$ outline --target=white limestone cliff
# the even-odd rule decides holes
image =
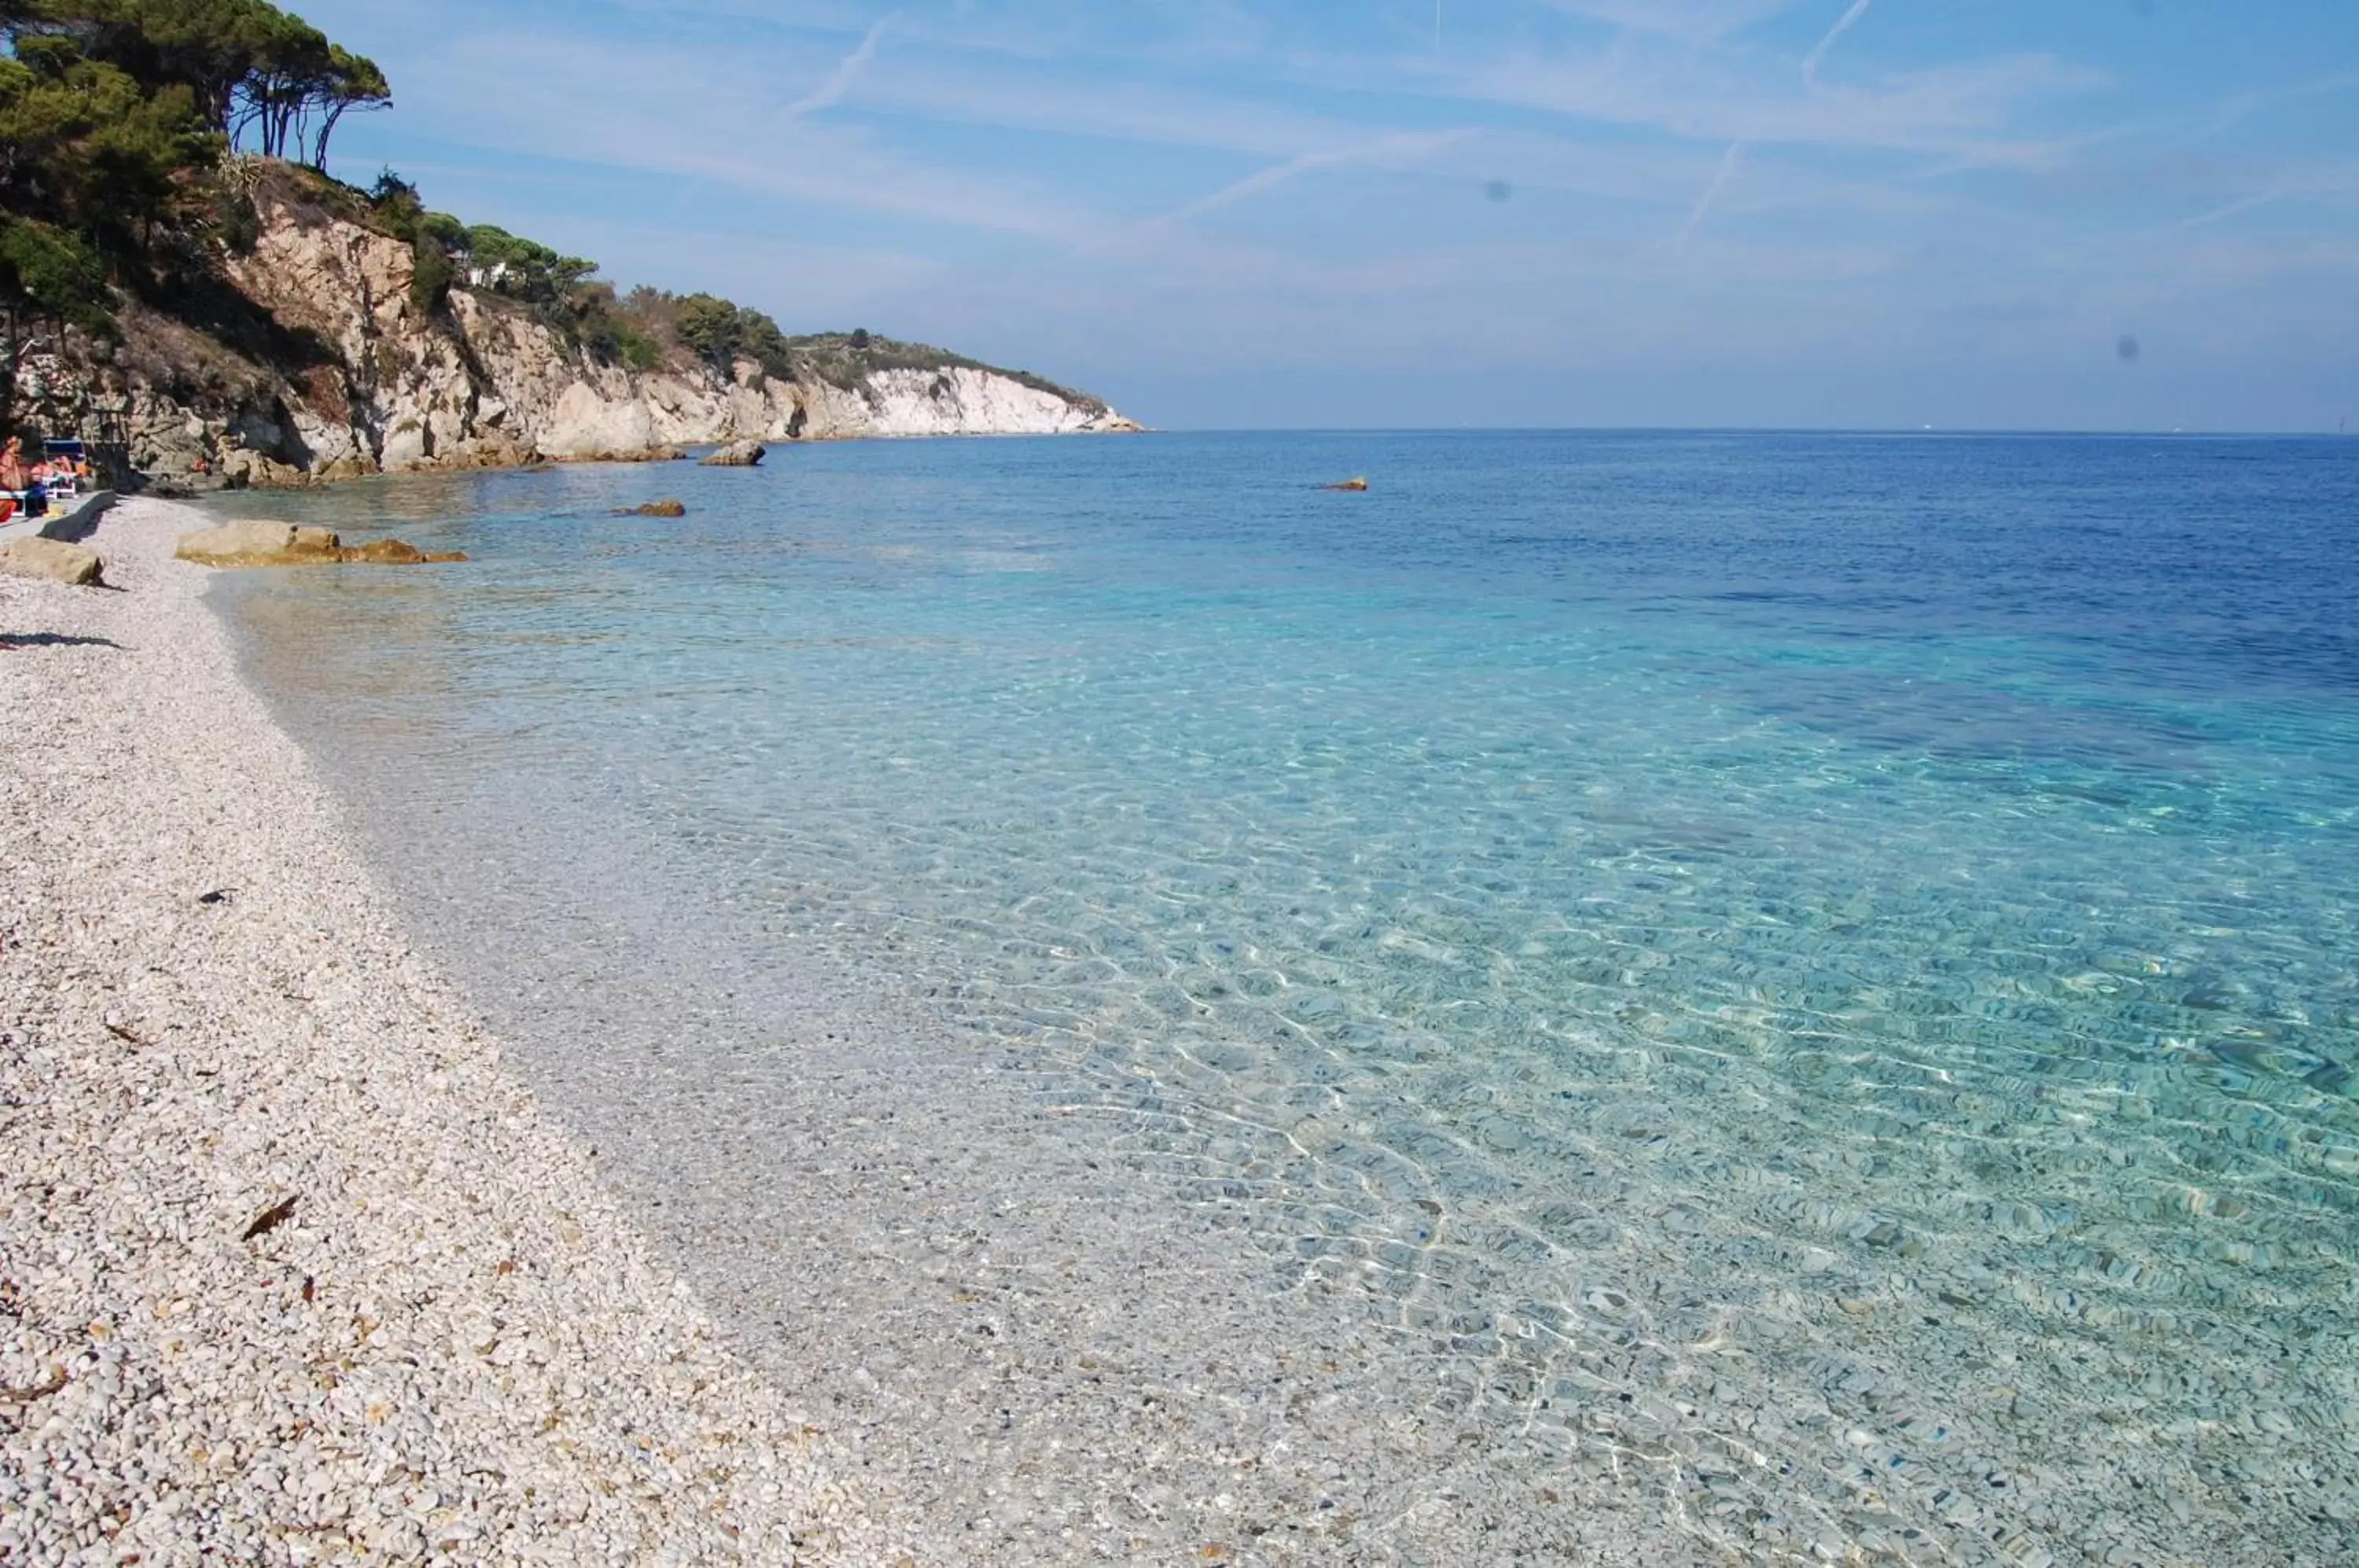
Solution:
[[[369,474],[664,455],[672,448],[706,443],[902,436],[1088,433],[1139,428],[1097,400],[947,357],[938,367],[877,369],[841,386],[811,371],[783,378],[743,360],[725,376],[699,363],[637,372],[592,361],[522,306],[485,290],[454,288],[440,310],[423,311],[412,299],[413,253],[409,245],[284,193],[262,196],[259,240],[251,254],[228,263],[230,279],[268,325],[269,344],[239,351],[164,318],[143,318],[143,354],[81,367],[34,365],[29,390],[77,423],[73,409],[111,407],[121,420],[131,466],[169,485],[199,475],[253,485],[297,485]]]

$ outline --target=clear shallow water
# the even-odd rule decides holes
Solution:
[[[1413,1543],[1418,1506],[1502,1528],[1545,1558],[1547,1507],[1615,1493],[1698,1552],[2033,1562],[2337,1562],[2359,1541],[2359,447],[2322,441],[1451,433],[790,448],[760,472],[606,469],[356,485],[324,495],[238,502],[474,554],[465,569],[274,577],[238,585],[264,676],[353,793],[495,819],[503,801],[597,799],[566,824],[690,881],[730,912],[712,940],[759,945],[766,922],[848,956],[869,982],[965,1026],[938,1046],[1019,1060],[1032,1113],[1082,1128],[1126,1201],[1200,1214],[1286,1314],[1349,1311],[1392,1357],[1369,1414],[1409,1410],[1455,1456],[1391,1528]],[[1306,1561],[1380,1560],[1398,1543],[1307,1544],[1298,1532],[1249,1549]],[[690,503],[680,524],[603,516],[657,494]],[[1362,472],[1368,495],[1316,488]]]

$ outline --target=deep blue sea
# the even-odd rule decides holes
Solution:
[[[1023,1060],[1027,1103],[1084,1128],[1132,1203],[1196,1216],[1270,1291],[1274,1321],[1343,1305],[1413,1368],[1434,1432],[1516,1485],[1435,1496],[1520,1530],[1542,1497],[1636,1486],[1701,1560],[2328,1563],[2359,1554],[2359,442],[2319,439],[1474,432],[1230,435],[789,446],[757,471],[621,467],[378,482],[231,505],[470,553],[467,566],[245,578],[232,593],[266,689],[359,810],[595,797],[569,834],[606,839],[711,897],[716,945],[790,931],[943,1024],[939,1048]],[[1272,1561],[1442,1561],[1397,1545]],[[606,515],[660,495],[687,502],[680,522]]]

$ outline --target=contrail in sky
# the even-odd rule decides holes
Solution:
[[[1672,244],[1675,252],[1683,251],[1689,239],[1701,223],[1717,197],[1734,176],[1745,143],[1741,139],[1731,143],[1718,167]]]
[[[1862,18],[1870,7],[1873,0],[1854,0],[1850,7],[1806,59],[1803,65],[1803,75],[1807,85],[1816,86],[1818,67],[1835,42]]]
[[[1681,252],[1733,176],[1745,143],[1742,137],[1732,143],[1673,244],[1674,254]],[[1802,72],[1806,87],[1816,88],[1818,68],[1834,44],[1869,11],[1873,0],[1853,0],[1849,7],[1804,60]]]
[[[1181,222],[1281,185],[1303,175],[1359,161],[1392,156],[1419,158],[1473,136],[1472,130],[1460,129],[1432,133],[1401,133],[1362,145],[1304,154],[1246,177],[1144,224],[1144,228]]]
[[[845,97],[875,54],[883,34],[898,19],[898,13],[889,14],[872,26],[857,48],[840,61],[827,81],[810,93],[787,106],[783,113],[787,118],[799,118],[832,107]]]

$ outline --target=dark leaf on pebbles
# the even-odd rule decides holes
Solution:
[[[59,1371],[43,1383],[22,1388],[0,1388],[0,1404],[18,1404],[28,1403],[60,1392],[65,1386],[68,1380],[64,1372]]]
[[[112,1022],[106,1022],[103,1026],[110,1034],[131,1045],[144,1047],[153,1043],[131,1029]]]
[[[297,1195],[290,1195],[264,1210],[249,1224],[241,1236],[241,1240],[252,1240],[276,1228],[291,1216],[298,1201]]]
[[[238,890],[234,887],[225,887],[210,890],[198,896],[197,900],[201,905],[213,906],[224,904],[233,901]]]

